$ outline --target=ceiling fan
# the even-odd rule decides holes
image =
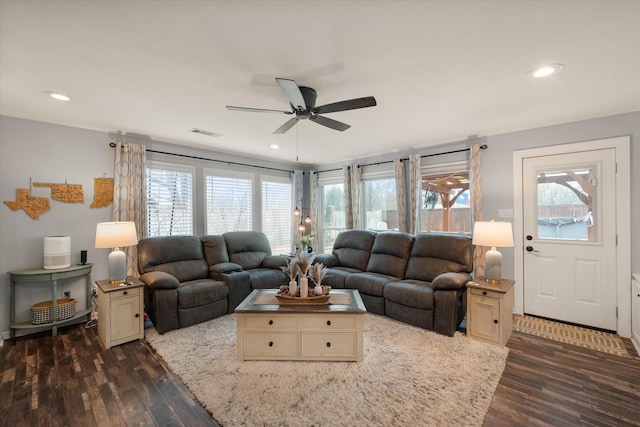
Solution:
[[[317,93],[313,88],[302,86],[298,86],[294,80],[281,78],[275,78],[276,81],[284,93],[289,99],[292,110],[290,111],[244,107],[230,106],[225,107],[230,110],[256,112],[260,112],[281,113],[290,115],[295,113],[295,117],[286,122],[273,132],[276,134],[283,134],[295,125],[298,120],[308,119],[314,122],[338,131],[343,131],[351,127],[350,125],[319,115],[322,114],[377,106],[376,100],[372,96],[347,100],[315,107]]]

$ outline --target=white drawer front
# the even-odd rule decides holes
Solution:
[[[356,326],[356,317],[351,315],[333,315],[331,316],[306,316],[302,318],[303,328],[304,330],[313,329],[320,329],[333,330],[340,329],[355,330]]]
[[[248,315],[244,316],[244,327],[247,328],[254,329],[258,328],[267,331],[271,329],[286,330],[290,329],[295,331],[298,327],[298,320],[297,316],[287,316],[279,314],[280,315]]]
[[[357,352],[356,337],[356,333],[302,333],[302,357],[334,357],[355,358]]]
[[[108,295],[110,299],[114,299],[124,297],[129,297],[136,296],[140,295],[142,287],[138,287],[129,289],[125,287],[121,288],[123,289],[117,291],[109,292]]]
[[[493,291],[480,289],[470,288],[471,294],[490,298],[500,298],[504,293]]]
[[[264,357],[294,357],[298,356],[298,332],[246,332],[245,330],[243,343],[244,345],[244,358],[255,357],[261,358]]]

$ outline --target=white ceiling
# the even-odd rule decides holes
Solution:
[[[640,110],[640,0],[576,1],[102,1],[0,1],[0,114],[101,131],[120,131],[147,136],[155,140],[285,162],[296,162],[296,137],[300,163],[327,164],[398,151],[405,151],[464,139],[471,134],[483,136]],[[289,103],[273,78],[291,78],[318,91],[317,105],[373,95],[379,106],[326,115],[353,126],[341,133],[305,120],[282,136],[271,133],[291,116],[228,111],[225,104],[286,110]],[[547,79],[535,80],[524,73],[544,63],[563,63],[564,71]],[[43,96],[45,90],[62,91],[73,99],[65,104]],[[225,134],[217,138],[191,133],[194,127]],[[282,146],[278,151],[268,148],[273,142]]]

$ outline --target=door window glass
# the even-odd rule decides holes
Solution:
[[[538,239],[544,239],[594,241],[596,234],[596,212],[594,212],[596,179],[595,172],[595,166],[580,166],[582,167],[565,168],[553,170],[537,170],[538,221]]]

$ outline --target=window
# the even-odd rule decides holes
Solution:
[[[344,183],[335,183],[333,184],[327,184],[320,186],[321,192],[321,219],[322,225],[321,229],[322,239],[322,248],[325,253],[331,253],[335,240],[338,234],[345,229]]]
[[[471,200],[469,188],[469,172],[465,170],[439,173],[422,173],[422,183],[421,231],[430,231],[471,232]]]
[[[205,169],[206,224],[206,233],[210,235],[219,235],[231,231],[248,231],[253,230],[253,219],[252,215],[253,209],[253,175],[207,170]]]
[[[363,181],[363,204],[364,228],[376,230],[398,229],[399,225],[398,220],[396,189],[395,178],[386,178],[384,179],[367,180]]]
[[[569,167],[559,170],[545,170],[537,172],[538,214],[538,235],[539,239],[575,240],[594,241],[596,236],[594,217],[595,198],[596,194],[594,184],[597,169],[595,165]]]
[[[262,230],[266,235],[271,245],[272,253],[276,254],[281,253],[290,253],[292,246],[291,242],[292,228],[292,185],[290,179],[280,179],[273,177],[263,177],[261,183],[261,192],[262,208],[261,212],[262,220]]]
[[[149,161],[146,171],[147,187],[147,233],[148,237],[178,235],[193,235],[193,178],[195,169],[188,166]]]

